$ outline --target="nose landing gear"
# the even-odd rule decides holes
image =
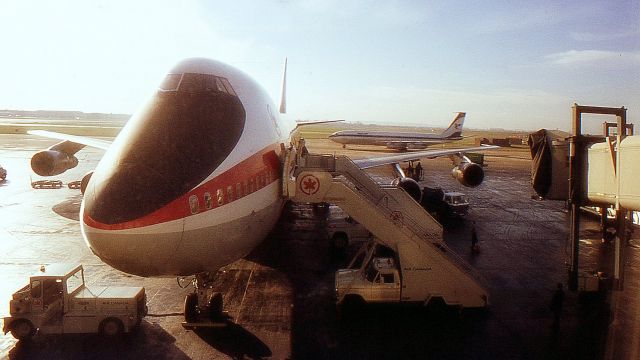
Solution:
[[[231,322],[231,317],[223,309],[223,297],[222,293],[214,291],[213,286],[215,276],[207,272],[196,274],[192,282],[194,286],[194,292],[189,294],[185,297],[184,308],[185,321],[181,325],[187,329],[192,329],[206,327],[226,327]]]

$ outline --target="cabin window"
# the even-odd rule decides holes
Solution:
[[[223,189],[218,189],[217,192],[217,202],[219,206],[224,204],[224,194],[222,190]]]
[[[199,212],[199,201],[197,196],[195,195],[191,195],[189,198],[189,202],[190,210],[192,214],[195,214]]]
[[[228,186],[227,191],[227,196],[228,202],[232,202],[234,199],[233,188],[232,186]]]
[[[242,191],[242,187],[241,183],[237,183],[236,186],[236,192],[237,198],[241,198],[243,195]]]
[[[204,194],[205,208],[208,210],[212,208],[212,198],[210,193],[209,192],[205,192]]]

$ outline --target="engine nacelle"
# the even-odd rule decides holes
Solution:
[[[422,195],[422,191],[419,184],[414,180],[410,178],[406,177],[398,181],[394,181],[394,183],[397,182],[397,186],[407,192],[416,202],[420,203]]]
[[[479,185],[483,182],[484,176],[484,172],[481,166],[475,163],[463,162],[458,165],[452,169],[452,176],[457,180],[463,185],[467,187],[475,187]]]
[[[78,160],[75,156],[67,154],[63,152],[55,150],[45,150],[34,154],[31,160],[31,166],[33,171],[40,176],[51,176],[58,175],[78,165]]]
[[[81,181],[81,185],[80,189],[82,194],[84,195],[85,191],[87,188],[90,180],[93,174],[93,171],[90,171],[84,175]]]

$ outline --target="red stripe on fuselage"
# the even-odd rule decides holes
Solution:
[[[85,212],[83,216],[84,223],[93,228],[105,230],[119,230],[143,227],[180,219],[228,205],[274,182],[279,181],[281,174],[280,162],[276,150],[278,146],[272,145],[244,160],[223,173],[172,201],[168,204],[150,214],[134,220],[116,224],[105,224],[95,221]]]

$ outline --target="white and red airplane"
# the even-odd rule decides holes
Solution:
[[[390,149],[405,151],[409,149],[424,149],[431,145],[460,140],[465,138],[461,135],[466,114],[465,112],[458,112],[448,127],[442,132],[438,134],[431,134],[416,132],[400,132],[378,131],[348,130],[344,130],[336,132],[330,135],[328,139],[341,144],[345,149],[347,144],[360,145],[372,145],[385,146]]]
[[[289,144],[299,124],[280,117],[279,112],[263,88],[243,72],[217,61],[200,58],[183,60],[173,68],[144,108],[132,117],[112,143],[100,140],[36,130],[30,133],[64,140],[48,149],[37,153],[32,158],[32,168],[38,175],[57,175],[78,164],[74,154],[86,145],[102,148],[107,150],[94,172],[83,179],[84,196],[80,211],[82,233],[88,246],[104,262],[121,271],[142,276],[184,276],[207,272],[214,273],[221,268],[245,256],[261,242],[276,224],[286,200],[281,194],[281,150]],[[427,157],[445,156],[466,151],[481,151],[491,147],[426,151],[356,161],[363,168]],[[482,182],[482,169],[476,164],[464,162],[453,169],[460,182],[473,186]],[[284,95],[279,109],[284,112]]]

